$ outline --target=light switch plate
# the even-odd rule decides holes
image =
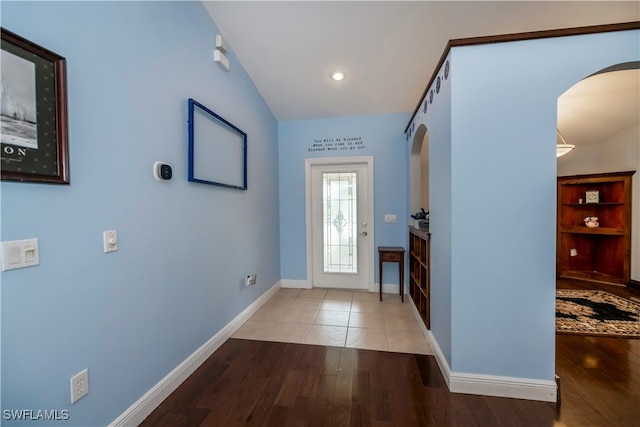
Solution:
[[[39,264],[39,249],[38,238],[31,239],[2,242],[2,271],[34,266]]]
[[[103,247],[105,253],[113,252],[118,250],[118,245],[117,230],[112,230],[108,231],[103,231]]]
[[[384,217],[384,222],[387,223],[395,223],[397,222],[397,218],[395,214],[386,214]]]

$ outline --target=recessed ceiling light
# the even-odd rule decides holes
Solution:
[[[332,80],[337,81],[342,81],[344,78],[345,80],[346,75],[344,72],[338,71],[336,71],[331,74],[331,76]]]

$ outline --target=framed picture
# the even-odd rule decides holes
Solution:
[[[1,130],[0,150],[1,154],[0,167],[2,180],[59,184],[69,184],[68,135],[67,120],[66,71],[66,59],[3,28],[2,27],[0,58],[1,92],[0,118]]]
[[[600,203],[600,199],[599,192],[598,190],[588,190],[590,191],[586,191],[585,200],[586,198],[586,203]]]
[[[247,134],[208,108],[193,99],[188,99],[189,150],[188,155],[188,181],[243,190],[247,190]]]

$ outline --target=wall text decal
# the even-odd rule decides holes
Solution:
[[[314,138],[311,145],[307,148],[309,152],[333,152],[331,151],[350,152],[366,149],[366,144],[365,146],[362,136],[356,137],[330,138]]]

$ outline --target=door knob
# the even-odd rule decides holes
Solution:
[[[366,236],[369,234],[365,231],[364,231],[362,232],[361,233],[362,236]]]

